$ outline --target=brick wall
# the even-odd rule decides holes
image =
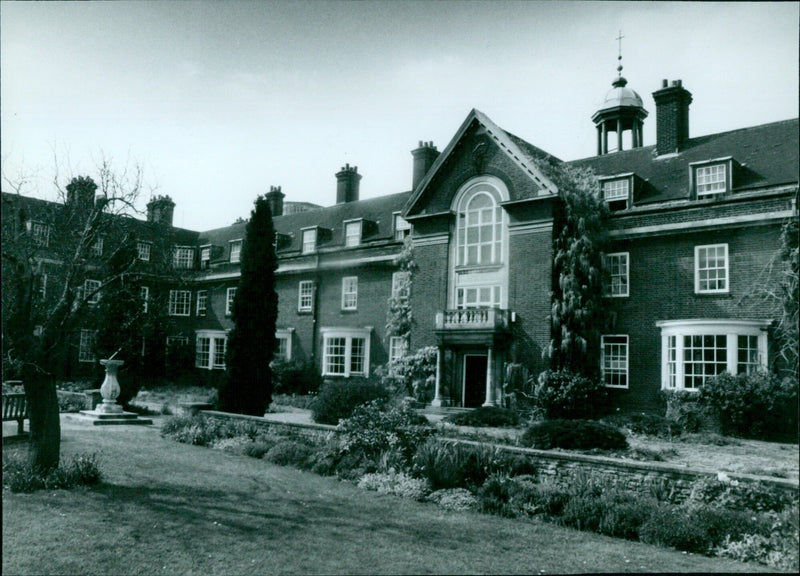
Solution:
[[[617,320],[609,333],[629,335],[629,388],[625,390],[611,390],[612,398],[621,406],[639,409],[651,409],[656,406],[661,386],[661,333],[655,322],[661,320],[694,319],[729,319],[733,318],[764,319],[772,318],[775,311],[762,299],[751,293],[765,275],[768,264],[779,246],[780,226],[760,226],[676,235],[643,238],[614,242],[609,252],[629,252],[629,298],[607,298],[606,303]],[[708,295],[694,293],[694,246],[728,243],[730,292],[726,294]]]

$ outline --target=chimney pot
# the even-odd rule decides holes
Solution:
[[[664,88],[668,87],[669,81],[668,83],[668,79],[663,79],[662,82],[662,88]]]
[[[356,201],[359,201],[359,183],[362,176],[357,173],[357,166],[350,167],[349,163],[345,163],[347,164],[335,175],[337,179],[337,204]]]
[[[656,132],[656,149],[658,155],[668,154],[680,151],[689,137],[689,106],[692,101],[692,94],[682,86],[682,80],[675,80],[668,87],[665,80],[661,89],[652,94],[656,104],[656,119],[657,123]]]
[[[420,141],[417,149],[411,151],[413,158],[412,189],[416,189],[419,184],[424,178],[439,155],[439,152],[433,144],[433,141]]]

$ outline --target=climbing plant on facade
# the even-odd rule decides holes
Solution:
[[[548,351],[554,369],[565,369],[587,376],[595,376],[598,369],[600,335],[607,321],[603,304],[603,252],[606,242],[604,219],[608,210],[600,195],[597,180],[591,170],[569,167],[549,168],[549,175],[557,186],[562,200],[554,219],[553,291],[551,305],[551,340]]]

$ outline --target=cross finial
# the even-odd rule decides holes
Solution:
[[[621,76],[622,66],[621,62],[622,58],[621,49],[622,40],[624,37],[622,34],[621,30],[619,30],[619,34],[617,38],[616,39],[618,42],[618,58],[619,64],[617,69],[620,76]]]

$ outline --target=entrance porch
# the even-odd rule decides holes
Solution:
[[[436,315],[436,333],[438,342],[435,396],[431,404],[435,407],[453,407],[472,408],[480,406],[496,406],[502,403],[503,365],[510,336],[510,311],[497,308],[474,308],[442,311]]]

